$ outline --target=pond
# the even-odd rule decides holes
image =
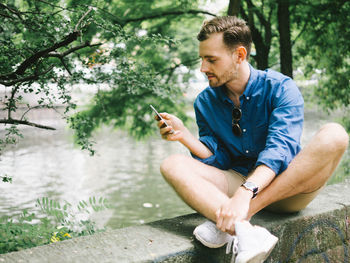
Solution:
[[[163,159],[171,154],[178,153],[188,154],[187,149],[175,142],[167,142],[160,139],[156,129],[154,136],[145,141],[137,142],[121,131],[112,131],[106,127],[100,130],[95,140],[97,153],[94,157],[73,144],[72,133],[56,113],[46,110],[38,110],[31,117],[58,128],[55,132],[25,127],[21,127],[25,138],[13,148],[7,149],[0,158],[0,174],[8,174],[13,176],[13,183],[0,183],[0,216],[20,214],[23,209],[31,210],[35,208],[36,199],[46,197],[61,202],[65,200],[74,205],[93,196],[106,198],[113,208],[91,215],[92,219],[96,221],[99,226],[106,226],[112,228],[118,228],[176,216],[192,212],[180,199],[171,188],[163,179],[159,171],[159,167]],[[307,110],[305,114],[306,121],[302,140],[304,145],[311,137],[330,117],[314,110]]]

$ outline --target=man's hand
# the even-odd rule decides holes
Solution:
[[[253,193],[241,187],[236,191],[236,192],[232,198],[231,198],[219,208],[216,212],[216,218],[217,226],[219,229],[232,235],[234,234],[234,230],[235,222],[245,220],[247,219],[249,209],[250,201],[252,197]]]
[[[161,117],[166,120],[166,121],[169,126],[166,126],[163,120],[159,120],[156,115],[155,118],[158,122],[158,126],[160,130],[160,133],[163,139],[170,141],[178,141],[183,139],[186,129],[183,123],[180,119],[173,115],[166,113],[160,113]],[[175,131],[172,134],[171,131]]]
[[[163,120],[159,120],[156,115],[154,119],[158,120],[158,126],[160,130],[160,133],[163,139],[170,141],[178,141],[188,148],[192,153],[200,158],[207,158],[212,155],[212,152],[201,142],[196,138],[192,135],[190,131],[186,128],[181,120],[175,116],[167,113],[160,113],[161,117],[166,121],[169,126],[166,126]],[[171,133],[172,129],[175,132]]]

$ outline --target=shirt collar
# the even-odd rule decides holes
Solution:
[[[232,103],[228,96],[227,95],[225,91],[225,88],[224,85],[213,89],[217,90],[217,94],[220,100],[224,102]]]
[[[252,92],[253,94],[253,89],[255,85],[253,84],[256,84],[256,80],[257,80],[259,73],[258,75],[258,70],[255,69],[248,63],[250,70],[250,78],[249,76],[248,82],[245,89],[243,94],[246,98],[251,96]]]

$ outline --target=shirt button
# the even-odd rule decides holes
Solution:
[[[247,100],[251,99],[249,98],[251,97],[247,97]]]
[[[243,129],[243,132],[246,132],[246,129]]]
[[[247,153],[249,153],[249,150],[244,151]]]

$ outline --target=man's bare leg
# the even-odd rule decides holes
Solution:
[[[204,164],[197,160],[196,160],[189,156],[181,155],[172,155],[163,162],[161,166],[161,172],[166,180],[175,190],[182,199],[191,207],[212,221],[216,221],[216,217],[215,213],[222,203],[228,200],[228,185],[226,176],[220,169]]]
[[[341,125],[335,123],[331,123],[323,126],[312,139],[310,143],[296,156],[284,172],[274,179],[272,183],[261,192],[260,192],[256,198],[251,201],[249,212],[249,218],[265,207],[277,201],[302,193],[307,193],[315,191],[324,185],[333,173],[340,161],[342,156],[348,147],[349,136]]]

